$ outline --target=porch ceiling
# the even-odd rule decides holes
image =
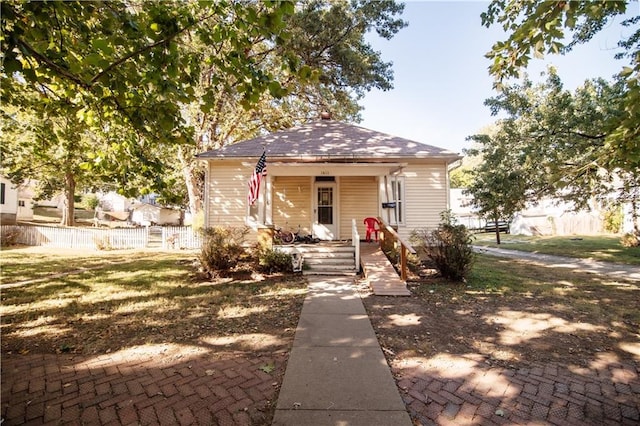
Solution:
[[[268,164],[268,173],[272,176],[376,176],[381,176],[393,174],[408,165],[405,163],[292,163],[274,162]],[[246,164],[251,167],[251,163]]]

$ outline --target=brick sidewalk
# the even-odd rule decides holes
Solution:
[[[588,368],[568,367],[556,364],[531,363],[528,368],[506,368],[487,365],[484,358],[478,355],[460,356],[439,356],[435,358],[416,358],[392,363],[392,370],[398,381],[402,396],[416,425],[563,425],[640,425],[640,364],[631,360],[621,361],[612,354],[602,353],[599,359]]]
[[[284,371],[287,356],[282,353],[253,355],[241,353],[218,353],[190,348],[138,347],[110,354],[96,356],[76,355],[2,355],[2,411],[3,425],[30,424],[90,424],[103,425],[154,424],[179,425],[202,424],[237,425],[267,425],[271,423],[275,401]]]

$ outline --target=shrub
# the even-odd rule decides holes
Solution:
[[[81,205],[84,209],[88,210],[93,211],[99,206],[100,202],[99,198],[94,194],[85,194],[84,196],[83,194]]]
[[[292,255],[281,251],[270,248],[262,248],[258,250],[257,255],[261,271],[268,273],[283,272],[281,273],[292,272],[293,267],[293,263]]]
[[[201,210],[200,211],[193,215],[192,218],[192,224],[191,224],[193,231],[201,232],[204,228],[204,212],[205,211]]]
[[[614,204],[608,206],[604,213],[603,222],[605,232],[617,233],[621,230],[624,218],[624,214],[623,209],[621,205],[612,205]]]
[[[472,240],[472,236],[468,229],[463,225],[457,224],[450,211],[446,211],[441,214],[441,222],[436,230],[416,230],[412,235],[412,239],[418,247],[422,249],[425,254],[433,263],[435,267],[442,276],[453,281],[464,281],[473,264],[474,258],[474,254],[471,246]]]
[[[239,262],[249,256],[243,246],[244,240],[248,232],[248,228],[233,228],[215,227],[213,228],[207,228],[202,231],[203,235],[202,247],[199,257],[200,262],[205,272],[212,277],[221,275],[238,265]]]
[[[633,233],[627,233],[622,236],[621,241],[622,246],[629,248],[632,247],[640,247],[640,236]]]
[[[8,227],[2,226],[0,233],[0,246],[5,247],[17,245],[17,241],[19,237],[21,232],[18,227]]]

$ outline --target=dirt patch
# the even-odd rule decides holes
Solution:
[[[560,362],[568,365],[589,366],[602,352],[612,352],[622,359],[634,359],[640,363],[640,340],[637,308],[640,304],[640,288],[637,283],[611,280],[589,274],[584,274],[533,266],[524,262],[511,260],[508,264],[495,260],[494,266],[502,268],[504,273],[522,277],[525,281],[524,286],[506,290],[495,287],[490,282],[470,284],[449,283],[438,278],[433,271],[422,271],[420,280],[408,283],[413,296],[396,298],[370,295],[364,288],[364,303],[376,332],[388,358],[394,361],[414,356],[429,357],[439,354],[480,354],[487,364],[509,367],[520,367],[531,362]],[[536,284],[527,284],[530,278]]]

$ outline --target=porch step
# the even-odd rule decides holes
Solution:
[[[320,243],[316,244],[301,244],[281,246],[276,246],[280,250],[290,253],[296,251],[302,254],[303,258],[303,274],[308,275],[355,275],[359,272],[356,268],[355,255],[355,248],[348,244],[326,243]]]

